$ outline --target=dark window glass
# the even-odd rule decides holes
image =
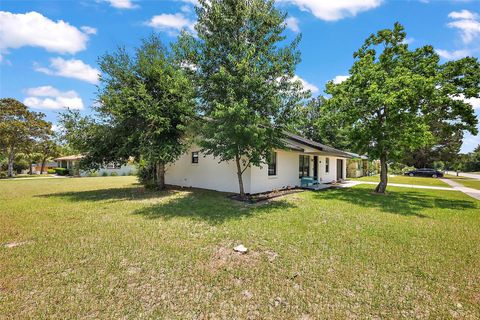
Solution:
[[[305,155],[300,155],[299,158],[299,177],[307,177],[309,176],[310,168],[310,157]]]
[[[199,157],[199,156],[198,152],[192,152],[192,163],[198,163]]]
[[[268,175],[271,176],[275,176],[277,173],[277,153],[273,151],[272,151],[269,156],[268,163]]]
[[[328,173],[329,173],[329,158],[326,158],[325,165],[325,172]]]

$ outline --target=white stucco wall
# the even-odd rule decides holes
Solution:
[[[200,153],[198,163],[192,163],[191,156],[193,151],[198,151],[201,149],[194,146],[178,160],[173,164],[166,167],[166,183],[172,185],[201,188],[227,192],[239,193],[239,189],[235,163],[233,162],[223,162],[219,163],[214,157]],[[268,166],[254,167],[248,168],[243,175],[244,185],[245,192],[253,194],[279,189],[298,186],[300,184],[299,171],[299,152],[291,151],[277,150],[277,176],[268,176]],[[325,156],[318,156],[319,163],[318,172],[321,182],[328,183],[336,180],[336,162],[338,158],[329,156],[330,160],[330,169],[328,173],[325,172]],[[310,158],[310,176],[313,176],[313,155],[309,154]],[[340,158],[344,160],[343,171],[343,177],[346,178],[346,159]]]
[[[102,168],[95,172],[100,176],[102,176],[105,171],[109,176],[110,176],[112,172],[116,172],[118,176],[122,176],[126,175],[135,174],[137,170],[136,166],[134,165],[124,165],[119,168],[113,169]],[[80,176],[89,176],[90,172],[81,170],[80,172]]]
[[[299,154],[308,155],[310,158],[309,175],[314,177],[314,155],[301,153],[292,151],[287,151],[279,150],[277,153],[277,176],[268,176],[268,166],[266,165],[262,166],[262,168],[256,167],[252,167],[251,172],[251,193],[257,193],[269,191],[276,189],[280,189],[297,186],[300,184],[299,172]],[[325,170],[325,165],[327,156],[322,156],[318,155],[318,176],[321,183],[329,183],[337,180],[337,159],[343,159],[343,180],[346,176],[346,159],[332,156],[328,156],[330,163],[328,174]]]
[[[298,186],[300,182],[299,175],[299,153],[297,152],[278,150],[277,153],[277,176],[268,176],[268,166],[264,165],[261,167],[251,167],[251,193],[259,193],[269,191],[276,189],[281,189]],[[312,171],[311,167],[309,171]]]
[[[99,175],[102,175],[104,171],[105,172],[109,175],[111,175],[112,172],[116,172],[119,176],[133,174],[137,171],[136,167],[133,165],[124,165],[119,168],[113,169],[101,168],[98,172]]]
[[[165,175],[166,183],[168,184],[186,187],[192,187],[208,189],[220,191],[238,193],[239,191],[238,179],[236,173],[236,166],[235,162],[220,162],[212,156],[199,153],[199,158],[198,163],[192,163],[191,158],[191,152],[201,150],[194,145],[189,151],[180,157],[174,164],[167,166]],[[246,193],[251,193],[250,188],[250,168],[247,168],[243,175],[244,188]]]

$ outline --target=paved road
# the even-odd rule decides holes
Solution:
[[[461,172],[460,171],[459,176],[464,177],[466,177],[474,179],[480,179],[480,174],[466,173]],[[447,174],[454,175],[455,177],[456,173],[457,172],[448,171],[447,170]]]
[[[449,179],[442,179],[440,180],[450,185],[454,189],[462,192],[478,200],[480,200],[480,190],[475,189],[466,187],[463,185],[453,180]]]

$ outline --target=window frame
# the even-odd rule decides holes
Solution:
[[[305,177],[309,177],[310,175],[310,156],[308,155],[304,155],[300,154],[299,157],[299,178]]]
[[[325,160],[325,173],[329,173],[330,162],[330,158],[328,157],[326,157]]]
[[[191,163],[194,164],[198,164],[199,162],[199,151],[192,151],[191,156]]]
[[[277,152],[276,152],[272,150],[269,155],[269,158],[267,164],[267,173],[269,177],[272,177],[277,176],[277,169],[278,157]],[[273,166],[273,173],[271,173],[272,168],[270,167]],[[274,160],[273,163],[271,162],[272,158]]]
[[[107,163],[106,167],[104,167],[108,170],[117,170],[121,168],[121,166],[119,166],[115,163]]]

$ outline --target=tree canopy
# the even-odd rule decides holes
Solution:
[[[32,153],[36,143],[52,134],[51,127],[51,123],[44,120],[45,115],[43,113],[30,111],[24,104],[12,98],[2,98],[0,101],[0,151],[5,154],[7,158],[8,168],[8,176],[12,178],[14,165],[15,155],[20,152],[25,153]]]
[[[174,161],[185,151],[188,144],[186,132],[189,124],[194,116],[193,87],[183,69],[175,64],[170,51],[162,44],[157,34],[143,40],[141,46],[131,55],[123,48],[119,48],[116,52],[102,56],[98,62],[102,73],[98,95],[98,103],[93,107],[95,114],[89,117],[81,117],[78,113],[73,111],[63,114],[61,122],[65,130],[65,136],[70,145],[87,156],[82,160],[82,167],[97,168],[110,162],[126,163],[131,156],[145,164],[144,168],[148,172],[145,183],[154,183],[160,189],[164,188],[165,165]]]
[[[355,61],[350,71],[350,77],[340,84],[328,83],[326,92],[332,96],[328,101],[328,116],[335,117],[337,122],[348,129],[348,138],[354,151],[367,154],[371,157],[381,159],[381,181],[375,191],[384,193],[387,185],[387,161],[401,159],[404,154],[428,145],[435,141],[431,125],[432,119],[460,130],[467,130],[477,134],[477,122],[472,106],[463,99],[478,97],[480,89],[479,65],[475,58],[467,58],[440,64],[439,57],[431,46],[420,47],[412,51],[405,42],[406,34],[402,25],[396,23],[393,29],[385,29],[371,35],[354,55]]]
[[[297,106],[306,95],[299,81],[295,81],[295,68],[301,59],[297,47],[300,37],[288,44],[284,35],[286,14],[275,8],[274,1],[256,0],[201,0],[196,8],[198,19],[196,26],[196,37],[184,33],[176,48],[183,65],[190,70],[197,88],[197,95],[200,113],[207,121],[203,122],[201,146],[206,153],[214,156],[221,161],[235,161],[237,169],[240,194],[244,196],[243,173],[250,166],[264,164],[271,150],[282,146],[283,131],[289,124]]]

